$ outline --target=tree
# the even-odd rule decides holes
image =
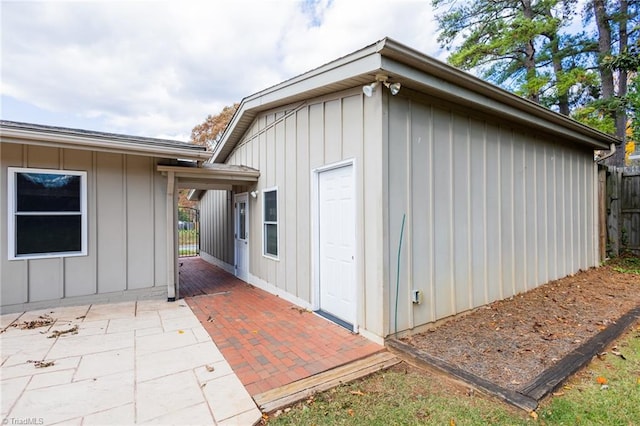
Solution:
[[[439,41],[442,47],[455,46],[448,60],[452,65],[477,72],[484,78],[520,95],[620,138],[622,142],[620,150],[623,154],[628,117],[632,124],[638,119],[632,107],[634,96],[627,96],[631,89],[636,93],[637,69],[615,65],[611,60],[627,54],[627,66],[630,58],[637,58],[638,34],[640,30],[638,10],[639,0],[588,0],[582,15],[585,29],[570,31],[570,24],[577,15],[577,0],[431,0],[438,11]],[[613,156],[619,164],[622,157]]]
[[[197,208],[198,205],[198,201],[192,201],[188,199],[188,194],[189,196],[190,190],[188,189],[180,189],[178,193],[178,206],[180,207]],[[183,219],[178,219],[181,220],[185,220]]]
[[[636,39],[636,44],[632,46],[628,46],[618,55],[606,57],[603,62],[604,66],[620,73],[626,80],[624,96],[614,97],[612,103],[614,108],[618,111],[624,111],[624,117],[625,121],[624,126],[625,138],[621,148],[617,154],[618,159],[616,164],[621,164],[621,159],[625,162],[628,160],[627,156],[635,149],[635,145],[640,139],[640,41]],[[631,147],[625,145],[632,141]]]
[[[613,131],[609,132],[615,135],[622,141],[616,153],[610,160],[610,164],[623,165],[628,126],[630,117],[633,124],[638,118],[633,109],[632,97],[628,96],[630,81],[634,92],[638,69],[637,57],[638,53],[638,32],[640,31],[638,10],[639,0],[590,0],[585,18],[587,22],[594,20],[597,28],[598,44],[598,66],[601,82],[601,96],[589,106],[606,121],[613,123]]]
[[[580,100],[579,96],[571,96],[577,86],[590,84],[591,76],[586,72],[587,52],[595,49],[584,34],[571,35],[562,32],[574,15],[575,0],[480,0],[472,3],[453,0],[433,0],[434,6],[443,12],[437,15],[440,32],[438,39],[444,48],[459,43],[447,60],[453,65],[468,70],[478,70],[482,77],[533,101],[555,108],[561,113],[569,115],[572,103]]]
[[[192,131],[191,136],[191,142],[198,145],[206,146],[208,150],[213,150],[215,146],[219,141],[224,131],[238,108],[239,104],[236,103],[231,106],[225,106],[221,112],[215,115],[208,115],[204,122],[195,126]]]
[[[460,3],[455,0],[433,0],[433,4],[436,9],[445,9],[448,11],[437,15],[440,32],[438,40],[444,48],[458,41],[462,42],[448,59],[451,64],[462,69],[479,69],[483,77],[500,85],[508,80],[516,80],[524,96],[537,102],[539,93],[535,70],[535,48],[533,44],[532,12],[529,0],[521,2],[513,0],[479,1],[471,3]]]
[[[191,143],[198,145],[204,146],[209,150],[213,150],[220,139],[223,133],[240,105],[236,103],[231,106],[225,106],[222,111],[215,115],[208,115],[204,122],[195,126],[192,130],[191,137]],[[189,190],[181,189],[179,195],[178,206],[194,208],[197,206],[197,201],[190,201],[188,198]]]

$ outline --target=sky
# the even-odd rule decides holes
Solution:
[[[0,1],[0,118],[6,120],[189,141],[192,128],[223,108],[248,96],[371,44],[387,36],[422,52],[444,60],[447,52],[440,50],[436,38],[436,26],[430,0],[318,0],[296,1],[289,0],[131,1]]]

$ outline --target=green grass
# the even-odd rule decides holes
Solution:
[[[541,420],[548,424],[559,425],[640,425],[640,325],[636,324],[632,330],[618,343],[618,351],[627,359],[624,359],[609,352],[603,359],[595,359],[587,368],[576,375],[557,393],[561,394],[544,403],[538,411]],[[606,389],[598,381],[606,381]]]
[[[377,373],[365,379],[316,395],[276,416],[272,415],[266,422],[270,425],[455,425],[533,425],[627,425],[640,424],[640,326],[637,322],[626,335],[618,341],[618,350],[625,356],[626,361],[610,352],[601,360],[597,359],[574,377],[552,397],[542,403],[537,412],[537,420],[520,410],[515,409],[497,401],[475,395],[469,396],[464,388],[447,384],[439,377],[402,364],[388,371]],[[608,389],[602,389],[597,377],[604,377],[607,381]]]
[[[457,390],[449,385],[443,384],[440,378],[422,373],[406,365],[375,374],[366,379],[342,386],[320,394],[294,406],[289,412],[268,419],[268,425],[422,425],[426,424],[447,425],[476,425],[499,424],[518,425],[531,424],[527,420],[527,414],[476,396],[469,396],[463,389]]]
[[[603,359],[596,359],[573,377],[552,396],[542,402],[536,413],[537,419],[524,412],[492,399],[482,397],[477,394],[469,396],[464,388],[450,385],[441,378],[403,364],[387,371],[377,373],[367,378],[317,395],[288,409],[279,415],[271,415],[266,422],[270,425],[455,425],[615,425],[640,425],[640,323],[636,323],[627,333],[617,340],[617,349],[626,359],[613,354],[610,347]],[[610,261],[611,267],[618,272],[640,275],[640,258],[632,256],[621,256]],[[603,389],[602,383],[605,379],[607,387]]]

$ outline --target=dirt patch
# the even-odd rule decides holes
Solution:
[[[550,282],[533,290],[478,309],[466,315],[454,318],[431,330],[401,340],[429,354],[463,370],[508,389],[519,390],[530,381],[628,312],[640,305],[640,276],[627,266],[638,265],[638,258],[624,258],[598,268],[593,268],[562,279]]]

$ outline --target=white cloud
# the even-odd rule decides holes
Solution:
[[[24,103],[33,105],[28,114],[3,108],[3,119],[39,122],[33,111],[41,111],[49,124],[66,126],[70,116],[88,120],[91,129],[187,139],[192,127],[203,121],[205,117],[246,96],[368,45],[386,36],[428,53],[438,53],[429,1],[397,1],[309,0],[302,2],[279,0],[256,1],[148,1],[2,2],[2,29],[1,94],[16,101],[4,104]]]

